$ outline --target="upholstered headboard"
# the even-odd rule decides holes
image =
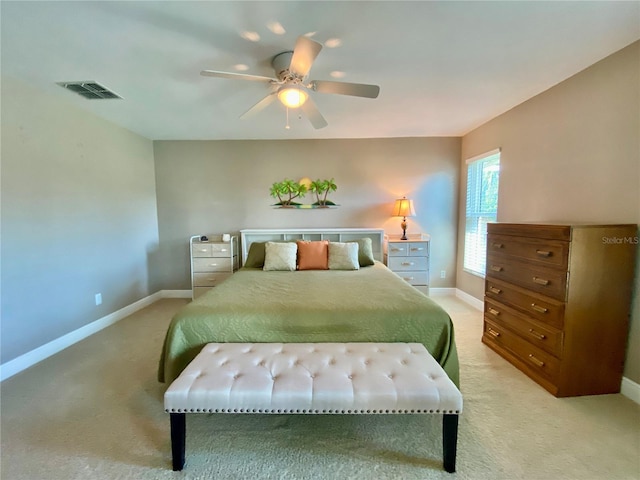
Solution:
[[[245,229],[240,231],[241,239],[242,265],[244,265],[248,254],[251,243],[256,242],[274,241],[307,240],[311,241],[318,240],[327,240],[335,242],[347,242],[367,237],[372,240],[372,249],[375,260],[383,261],[383,249],[384,229],[362,228],[314,228],[312,229]]]

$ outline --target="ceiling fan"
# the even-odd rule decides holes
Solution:
[[[309,95],[309,91],[330,94],[336,94],[372,98],[377,98],[380,90],[379,86],[375,85],[319,80],[306,80],[307,76],[315,59],[322,48],[322,44],[312,40],[305,36],[299,36],[297,40],[293,51],[285,51],[275,56],[271,63],[277,78],[262,76],[207,70],[201,71],[201,75],[220,78],[235,79],[260,82],[270,85],[271,91],[261,100],[239,117],[246,118],[254,115],[269,105],[277,98],[288,108],[300,108],[304,113],[314,128],[319,129],[328,125],[326,121]]]

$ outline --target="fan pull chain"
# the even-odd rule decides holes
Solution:
[[[290,108],[286,107],[286,122],[285,129],[290,129],[289,120],[289,109]]]

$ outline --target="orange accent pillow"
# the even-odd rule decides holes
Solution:
[[[297,241],[298,253],[298,270],[328,270],[328,240],[323,240],[321,241]]]

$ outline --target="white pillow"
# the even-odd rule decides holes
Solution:
[[[293,242],[282,243],[270,242],[266,242],[265,247],[265,259],[263,269],[265,271],[296,271],[297,248],[297,244]]]
[[[358,257],[359,249],[358,243],[354,242],[340,243],[342,242],[329,242],[328,264],[330,270],[359,270],[359,261]]]

